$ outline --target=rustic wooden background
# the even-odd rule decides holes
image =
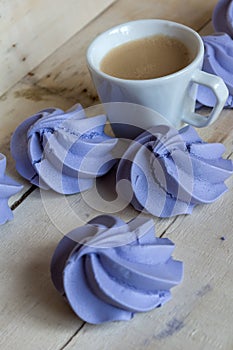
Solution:
[[[141,18],[162,18],[177,21],[190,26],[202,34],[212,33],[211,16],[217,0],[168,0],[118,0],[100,15],[76,33],[73,23],[74,17],[79,18],[75,2],[70,0],[65,2],[53,18],[50,29],[55,46],[51,52],[47,51],[46,57],[42,55],[41,41],[45,34],[45,27],[38,31],[38,46],[34,43],[21,52],[19,48],[13,47],[16,37],[27,43],[20,31],[25,29],[22,18],[15,18],[11,24],[6,24],[5,18],[11,9],[10,4],[20,6],[21,1],[8,2],[1,0],[2,9],[0,29],[9,35],[9,42],[2,38],[1,53],[1,84],[3,93],[0,98],[0,152],[5,154],[8,160],[7,173],[24,185],[23,191],[12,198],[10,202],[14,209],[14,220],[0,227],[1,241],[1,252],[0,256],[1,274],[0,298],[1,302],[0,325],[1,333],[0,341],[2,350],[18,349],[32,350],[117,349],[178,350],[183,349],[198,350],[233,349],[233,335],[232,331],[233,317],[233,228],[233,176],[226,182],[230,190],[214,204],[195,207],[192,215],[165,219],[155,219],[156,227],[156,235],[171,238],[176,245],[174,257],[184,261],[185,274],[183,283],[172,290],[173,299],[161,308],[145,314],[138,314],[129,322],[118,322],[105,324],[98,326],[89,325],[78,319],[56,291],[50,281],[49,270],[51,256],[62,235],[77,225],[77,216],[87,219],[97,215],[97,211],[89,206],[81,195],[66,197],[51,192],[41,193],[17,175],[14,162],[11,157],[9,147],[10,137],[17,125],[27,117],[41,109],[52,106],[67,109],[79,101],[85,108],[99,102],[86,67],[85,54],[87,47],[97,34],[118,23]],[[225,157],[233,159],[233,110],[225,110],[218,121],[211,127],[197,131],[207,142],[222,142],[226,147]],[[30,5],[39,10],[39,1],[27,1],[28,8],[36,19],[36,23],[32,21],[26,29],[28,37],[34,38],[29,28],[40,27],[41,19]],[[49,18],[52,12],[49,2],[40,1],[40,10]],[[101,2],[86,1],[81,9],[86,11],[92,16],[90,4],[99,3],[98,11],[101,11]],[[60,30],[59,19],[63,12],[67,22],[66,32],[68,36]],[[120,215],[128,219],[133,218],[137,213],[131,208]],[[16,62],[15,70],[19,68],[12,81],[12,68]],[[18,53],[9,58],[7,48]],[[27,9],[21,9],[19,14],[26,14]],[[111,3],[105,0],[104,5]],[[26,65],[29,60],[33,64]]]

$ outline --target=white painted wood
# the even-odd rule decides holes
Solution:
[[[66,197],[50,192],[35,191],[20,204],[14,212],[14,220],[0,227],[1,240],[0,251],[1,280],[0,291],[0,327],[1,331],[0,345],[3,350],[23,349],[80,350],[128,349],[195,350],[231,350],[233,346],[232,326],[233,320],[232,280],[233,270],[233,257],[232,253],[233,237],[232,201],[233,187],[233,177],[227,181],[230,190],[214,204],[196,207],[192,215],[168,219],[155,219],[158,235],[164,234],[176,243],[175,258],[185,261],[185,275],[183,283],[172,290],[173,299],[161,308],[145,314],[136,315],[130,322],[117,322],[96,326],[86,325],[78,331],[83,324],[74,314],[52,286],[49,274],[49,265],[52,254],[63,233],[98,214],[80,195]],[[66,109],[78,101],[87,106],[96,103],[94,90],[85,65],[85,49],[96,34],[112,25],[135,18],[160,17],[177,20],[199,30],[210,17],[216,1],[192,1],[172,0],[168,2],[149,0],[145,3],[133,0],[118,0],[113,6],[78,33],[37,67],[32,74],[21,80],[0,99],[0,151],[8,155],[8,174],[25,184],[24,193],[30,186],[16,173],[9,149],[9,142],[11,134],[17,125],[28,116],[45,107],[54,106]],[[219,119],[213,126],[198,131],[205,141],[212,142],[222,142],[226,147],[226,156],[232,156],[233,124],[233,110],[225,110]],[[118,215],[127,219],[133,218],[137,214],[131,207]],[[208,33],[211,29],[208,25],[202,33]],[[16,196],[10,203],[20,197]]]
[[[0,84],[0,96],[15,83],[39,64],[47,57],[76,33],[113,2],[112,0],[69,0],[65,1],[59,0],[12,0],[10,1],[0,0],[0,11],[1,15],[0,28],[1,37],[0,54],[1,77]]]

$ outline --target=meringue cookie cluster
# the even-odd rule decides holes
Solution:
[[[146,212],[159,217],[168,217],[183,214],[190,214],[194,206],[201,203],[210,203],[214,201],[228,189],[223,182],[232,174],[232,161],[221,158],[226,148],[221,144],[210,144],[203,142],[193,127],[189,126],[178,131],[174,128],[163,125],[154,127],[143,133],[131,143],[119,162],[116,177],[116,189],[119,195],[133,205],[136,210]],[[14,132],[11,143],[12,154],[15,159],[18,172],[32,183],[44,189],[52,189],[59,193],[68,194],[76,193],[91,188],[96,177],[106,174],[116,162],[112,152],[118,140],[107,136],[104,132],[106,117],[101,115],[96,117],[86,118],[81,105],[76,105],[66,113],[56,108],[44,110],[25,120]]]
[[[5,223],[9,220],[13,220],[13,215],[12,211],[8,205],[8,202],[9,198],[17,193],[22,190],[23,186],[22,186],[5,174],[6,168],[6,157],[2,154],[0,152],[0,225],[4,224]]]
[[[233,108],[233,0],[220,0],[216,6],[213,13],[213,25],[216,32],[212,35],[205,36],[202,38],[204,43],[205,51],[203,67],[203,71],[220,76],[224,81],[229,91],[229,96],[225,105],[226,108]],[[211,90],[201,85],[198,88],[197,100],[199,106],[203,105],[211,107],[215,105],[215,97]]]
[[[129,200],[136,210],[151,214],[160,217],[169,217],[181,214],[190,214],[194,206],[201,203],[211,203],[221,196],[227,189],[224,182],[233,172],[233,165],[231,161],[221,158],[225,150],[224,145],[216,143],[214,144],[205,143],[198,135],[194,128],[188,126],[178,131],[173,128],[161,125],[150,129],[142,134],[132,142],[120,161],[117,171],[117,193],[126,200]]]
[[[77,193],[90,188],[93,184],[93,179],[108,172],[115,162],[111,154],[112,150],[116,144],[118,140],[108,136],[104,133],[104,129],[106,121],[106,116],[102,115],[90,118],[86,118],[84,111],[79,103],[70,110],[66,112],[56,108],[45,109],[32,116],[19,125],[12,136],[11,145],[11,153],[16,162],[16,168],[19,173],[33,184],[43,189],[52,189],[58,193],[69,194]]]
[[[173,260],[171,256],[174,249],[173,243],[168,238],[155,238],[153,219],[137,218],[127,223],[114,216],[103,215],[95,218],[86,225],[77,228],[64,237],[57,246],[51,262],[51,276],[56,289],[66,298],[74,312],[83,320],[95,324],[117,320],[130,320],[135,313],[148,311],[160,306],[171,298],[170,289],[181,282],[183,274],[183,262]]]

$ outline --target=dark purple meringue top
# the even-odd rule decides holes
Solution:
[[[204,44],[205,49],[204,60],[202,70],[209,73],[219,76],[223,79],[229,91],[229,96],[224,107],[233,108],[233,40],[228,34],[224,33],[217,33],[212,35],[202,37]],[[211,107],[215,105],[215,101],[216,99],[212,91],[208,88],[202,85],[198,86],[197,100],[199,104]]]
[[[17,193],[22,190],[23,186],[22,186],[5,174],[6,166],[6,157],[2,154],[0,152],[0,225],[4,224],[5,223],[9,220],[13,220],[13,215],[12,211],[8,205],[8,202],[9,198]]]
[[[216,32],[223,32],[229,34],[233,39],[233,1],[231,0],[220,0],[215,7],[213,13],[212,20],[214,28]]]
[[[190,214],[194,206],[201,203],[211,203],[221,196],[227,189],[224,182],[233,172],[233,165],[231,160],[227,160],[222,158],[225,148],[221,143],[206,143],[200,138],[194,128],[190,126],[185,127],[179,131],[167,126],[159,125],[161,126],[154,127],[143,133],[134,141],[130,145],[120,161],[118,166],[116,179],[117,183],[116,187],[118,194],[126,200],[130,201],[136,210],[142,211],[160,217],[168,217],[181,214]]]
[[[77,193],[92,187],[94,179],[108,172],[115,162],[111,153],[118,140],[108,136],[104,133],[104,129],[107,118],[103,115],[87,118],[81,105],[77,104],[73,108],[66,112],[56,108],[51,108],[43,110],[25,120],[15,131],[12,137],[11,144],[11,149],[12,155],[16,162],[16,168],[19,173],[33,184],[43,189],[52,189],[58,193],[69,194]]]
[[[109,321],[131,319],[136,312],[144,312],[160,306],[171,298],[170,289],[181,282],[183,274],[183,264],[179,261],[173,260],[171,256],[175,246],[168,238],[155,238],[154,220],[138,217],[127,223],[115,216],[103,215],[95,218],[83,226],[72,231],[61,240],[56,249],[51,262],[51,277],[56,288],[68,301],[71,307],[80,318],[89,323],[97,324]]]

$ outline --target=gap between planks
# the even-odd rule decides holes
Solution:
[[[198,33],[202,31],[203,29],[209,25],[210,25],[212,20],[210,18],[209,20],[205,22],[202,26],[199,26],[201,27],[197,29],[197,31]]]
[[[76,331],[68,340],[59,350],[65,350],[65,349],[78,334],[82,329],[85,325],[86,323],[85,321]]]
[[[16,209],[36,188],[37,190],[37,186],[34,185],[30,187],[27,191],[23,193],[21,197],[10,206],[12,207],[10,207],[12,211]]]

